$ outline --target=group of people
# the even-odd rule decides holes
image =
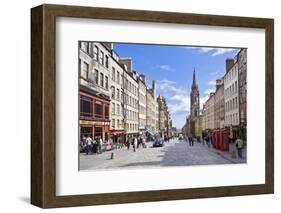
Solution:
[[[102,139],[100,136],[95,137],[94,141],[88,134],[87,136],[83,136],[82,140],[80,143],[80,150],[81,152],[85,152],[87,155],[91,153],[100,154],[108,149],[112,146],[112,142],[109,141],[111,140],[106,140],[104,143]],[[103,148],[104,146],[104,150]]]
[[[146,141],[146,137],[144,136],[140,136],[134,135],[136,136],[128,136],[126,143],[127,149],[128,150],[129,150],[131,145],[133,147],[133,151],[136,152],[136,148],[137,150],[141,145],[143,148],[147,148]]]

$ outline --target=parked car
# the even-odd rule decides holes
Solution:
[[[179,134],[178,140],[183,140],[184,138],[182,134]]]
[[[162,138],[159,138],[155,139],[155,140],[153,144],[153,147],[163,147],[164,145],[164,140]]]

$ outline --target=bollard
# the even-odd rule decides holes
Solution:
[[[114,153],[112,151],[111,156],[111,160],[114,159]]]

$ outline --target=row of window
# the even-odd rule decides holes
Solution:
[[[116,119],[112,119],[111,122],[111,126],[114,128],[120,129],[123,128],[123,125],[121,120],[118,119],[114,120]]]
[[[107,91],[109,86],[108,76],[104,75],[101,71],[100,73],[97,69],[94,69],[93,76],[93,83],[94,83],[99,86],[105,88]],[[85,78],[83,79],[88,79],[89,73],[89,64],[84,61],[82,62],[80,59],[81,69],[81,77]]]
[[[105,88],[107,91],[109,86],[108,80],[108,76],[105,76],[102,72],[98,73],[100,72],[96,69],[94,71],[94,83],[100,86],[101,87]]]
[[[139,110],[139,114],[141,114],[145,115],[146,113],[146,107],[145,107],[141,105],[140,104]]]
[[[124,101],[122,100],[123,98],[123,93],[121,92],[120,94],[120,89],[117,88],[117,89],[113,86],[111,86],[111,98],[114,100],[115,99],[119,101]]]
[[[99,50],[98,46],[93,43],[89,42],[80,42],[80,48],[89,55],[93,57],[93,59],[99,62],[99,63],[107,68],[109,68],[109,56],[105,54],[104,53],[102,50]],[[119,71],[117,71],[115,67],[112,67],[111,79],[121,85],[123,81],[122,76]],[[131,82],[127,79],[125,81],[125,89],[129,90],[131,92],[136,96],[138,95],[138,88]],[[81,75],[87,79],[87,76],[89,75],[84,74],[86,75]],[[89,69],[84,68],[87,70]],[[87,72],[89,71],[84,71]]]
[[[119,104],[111,103],[112,107],[112,113],[111,111],[112,115],[121,115],[120,106]]]
[[[122,83],[122,76],[121,76],[119,71],[116,71],[115,67],[112,67],[112,70],[111,79],[121,85]]]
[[[135,98],[127,94],[125,94],[125,103],[130,106],[136,109],[138,109],[138,100]]]
[[[225,103],[225,111],[228,112],[230,111],[238,108],[238,98],[236,98],[238,97],[234,98],[230,100]]]
[[[109,67],[109,56],[104,53],[103,51],[98,48],[98,46],[91,42],[80,42],[80,48],[95,60],[107,68]]]
[[[146,124],[146,119],[139,119],[139,124],[140,128],[145,128]]]
[[[140,93],[139,94],[139,102],[142,103],[146,103],[146,99],[145,95],[144,95]]]
[[[230,70],[226,75],[225,78],[225,84],[226,84],[230,81],[231,81],[235,78],[237,78],[238,72],[238,68],[239,67],[235,66],[231,69]]]
[[[138,96],[138,87],[136,86],[130,81],[126,78],[124,83],[126,83],[124,85],[125,89],[126,89],[132,93],[136,96]]]
[[[232,125],[230,124],[235,125],[239,123],[239,120],[238,113],[234,113],[236,114],[227,115],[225,119],[226,119],[226,125]]]
[[[126,131],[130,131],[128,132],[133,131],[138,131],[138,125],[136,124],[128,124],[127,122],[126,127]]]
[[[234,95],[234,94],[238,93],[238,84],[236,80],[235,83],[232,84],[232,85],[225,89],[225,98],[228,98]]]
[[[138,113],[131,110],[126,109],[125,112],[128,120],[131,120],[138,121]]]
[[[95,100],[86,96],[80,96],[80,115],[99,119],[109,119],[109,105],[97,100]]]

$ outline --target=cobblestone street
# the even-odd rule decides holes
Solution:
[[[194,143],[193,147],[189,146],[187,141],[178,141],[176,138],[168,143],[166,143],[164,147],[153,148],[151,143],[147,143],[147,148],[138,148],[136,152],[133,152],[132,146],[129,151],[127,148],[117,149],[110,151],[104,152],[101,154],[93,154],[87,155],[84,153],[80,153],[80,170],[114,169],[125,168],[138,168],[173,166],[203,165],[214,164],[230,164],[236,162],[226,157],[221,153],[212,148],[208,148],[207,145],[203,145],[200,143]],[[110,159],[111,153],[114,152],[114,159]],[[244,161],[238,162],[243,163]]]

